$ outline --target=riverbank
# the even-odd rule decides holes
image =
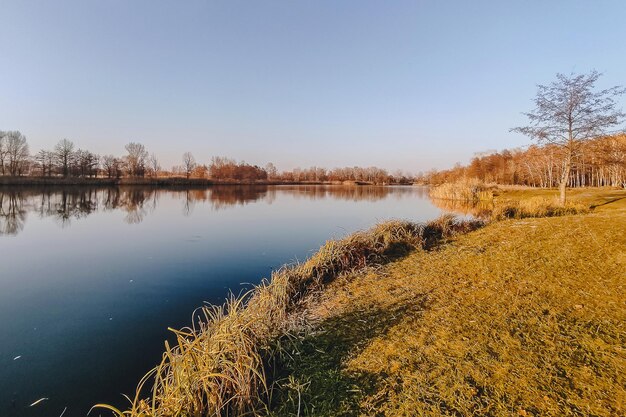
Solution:
[[[223,307],[203,308],[194,327],[177,331],[177,346],[167,346],[163,361],[153,372],[157,382],[148,379],[151,392],[140,389],[128,415],[150,416],[223,414],[290,415],[574,415],[578,414],[617,415],[624,413],[626,363],[623,354],[626,291],[623,282],[626,217],[626,191],[606,190],[576,190],[570,196],[592,213],[552,217],[570,212],[547,212],[534,203],[535,212],[524,212],[524,218],[496,221],[477,231],[478,222],[455,222],[449,217],[424,225],[394,222],[326,244],[307,262],[275,272],[271,280],[241,299],[233,299]],[[497,193],[495,207],[516,207],[530,198],[549,198],[554,191],[523,190]]]
[[[307,306],[306,327],[293,341],[281,364],[283,385],[275,400],[273,416],[296,415],[361,415],[490,416],[573,415],[615,416],[625,414],[626,395],[625,278],[626,260],[626,191],[601,189],[571,190],[571,200],[592,208],[589,214],[499,221],[477,231],[457,237],[435,251],[415,251],[404,258],[375,269],[344,276],[330,284],[321,295]],[[496,193],[496,206],[533,198],[553,198],[555,190],[515,190]]]
[[[300,326],[304,305],[308,299],[314,298],[332,281],[346,272],[382,264],[416,249],[429,249],[454,235],[481,227],[483,222],[471,220],[458,221],[448,216],[423,224],[395,221],[380,224],[368,231],[355,233],[343,239],[329,241],[315,254],[304,263],[285,267],[273,273],[270,281],[263,282],[246,295],[230,299],[222,306],[207,306],[196,310],[192,327],[172,331],[178,336],[175,346],[166,345],[163,361],[140,383],[130,409],[125,413],[109,406],[99,405],[113,411],[120,416],[225,415],[262,415],[268,413],[275,390],[283,382],[276,379],[276,363],[284,352],[282,339]]]

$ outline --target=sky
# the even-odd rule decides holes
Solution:
[[[43,148],[50,149],[62,138],[71,139],[76,146],[100,154],[123,155],[126,142],[140,142],[157,155],[164,167],[180,164],[183,152],[191,151],[199,162],[207,164],[212,156],[226,156],[260,166],[271,161],[280,169],[313,166],[375,166],[414,173],[466,162],[477,152],[527,146],[530,140],[508,130],[526,122],[521,112],[531,110],[537,84],[551,83],[557,73],[603,72],[598,87],[626,84],[626,1],[335,1],[63,0],[0,0],[0,130],[20,130],[27,138],[33,153]]]

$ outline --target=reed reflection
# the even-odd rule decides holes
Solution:
[[[437,207],[445,211],[473,217],[480,219],[488,218],[491,214],[494,208],[493,201],[479,201],[475,202],[459,200],[431,198],[431,202]]]
[[[11,187],[0,188],[0,235],[17,235],[24,229],[29,215],[34,215],[40,218],[53,218],[62,227],[69,227],[73,221],[84,218],[93,213],[119,210],[125,213],[124,220],[127,224],[138,224],[158,208],[160,197],[165,195],[181,201],[181,210],[184,215],[190,215],[198,205],[204,205],[214,211],[224,210],[260,201],[271,205],[280,194],[296,199],[307,199],[311,200],[330,199],[349,201],[367,201],[372,202],[389,198],[400,199],[407,196],[424,198],[427,194],[424,188],[416,187],[348,186],[269,186],[231,185],[206,188],[197,188],[111,187],[88,188],[82,187],[59,188]]]

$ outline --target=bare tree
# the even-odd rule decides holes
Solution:
[[[9,174],[12,176],[17,176],[22,174],[26,167],[29,157],[29,148],[25,136],[18,131],[11,131],[6,133],[6,156],[8,159],[8,164]]]
[[[127,144],[125,148],[128,154],[126,157],[126,161],[128,173],[131,176],[139,177],[143,177],[145,173],[145,170],[148,157],[148,152],[146,151],[145,146],[139,143],[132,142]]]
[[[9,132],[0,131],[0,169],[1,175],[5,175],[5,164],[7,153],[6,140],[7,142],[7,133]]]
[[[156,177],[158,176],[158,172],[160,171],[161,167],[157,158],[156,154],[152,153],[149,158],[148,161],[149,168],[153,176]]]
[[[86,177],[97,176],[97,173],[100,159],[99,156],[92,153],[86,150],[78,149],[75,154],[75,166],[76,174],[82,177]]]
[[[606,130],[619,124],[626,115],[620,110],[616,109],[615,97],[622,95],[626,91],[622,86],[617,86],[607,89],[596,91],[595,84],[601,74],[593,70],[590,74],[570,75],[557,74],[557,80],[548,85],[539,85],[537,94],[534,100],[535,109],[525,114],[529,120],[529,126],[512,128],[512,131],[524,134],[539,142],[556,145],[562,152],[562,169],[559,184],[561,205],[566,203],[566,188],[570,179],[570,174],[574,158],[579,155],[583,142],[605,134]]]
[[[50,151],[46,150],[40,150],[38,154],[34,157],[37,164],[41,170],[41,174],[44,178],[46,176],[50,177],[52,174],[52,170],[54,162],[54,153]]]
[[[74,159],[74,143],[64,138],[56,145],[54,150],[56,161],[61,170],[63,177],[68,177],[70,174],[70,169]]]
[[[273,180],[277,178],[278,172],[276,167],[272,162],[268,162],[265,167],[265,171],[267,172],[268,178],[268,179]]]
[[[106,174],[108,178],[118,178],[120,175],[121,167],[121,163],[119,159],[112,155],[107,155],[102,158],[102,167]]]
[[[192,152],[185,152],[183,155],[183,168],[185,172],[186,176],[186,178],[190,178],[191,173],[192,173],[196,166],[196,162],[195,159],[191,153]]]

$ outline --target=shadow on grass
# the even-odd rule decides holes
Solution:
[[[600,204],[591,205],[590,207],[592,210],[598,207],[606,206],[606,205],[617,202],[618,201],[626,199],[626,197],[618,197],[620,198],[616,198],[612,199]]]
[[[387,376],[346,370],[347,361],[361,352],[373,338],[384,336],[389,329],[398,323],[408,314],[418,314],[426,308],[427,294],[422,294],[409,303],[404,302],[382,309],[353,310],[343,314],[332,317],[317,324],[314,329],[306,334],[283,340],[283,353],[277,359],[274,368],[277,372],[275,379],[271,416],[349,416],[362,414],[375,415],[371,409],[362,409],[361,403],[363,398],[376,392],[377,383]],[[385,399],[380,397],[377,403]]]

